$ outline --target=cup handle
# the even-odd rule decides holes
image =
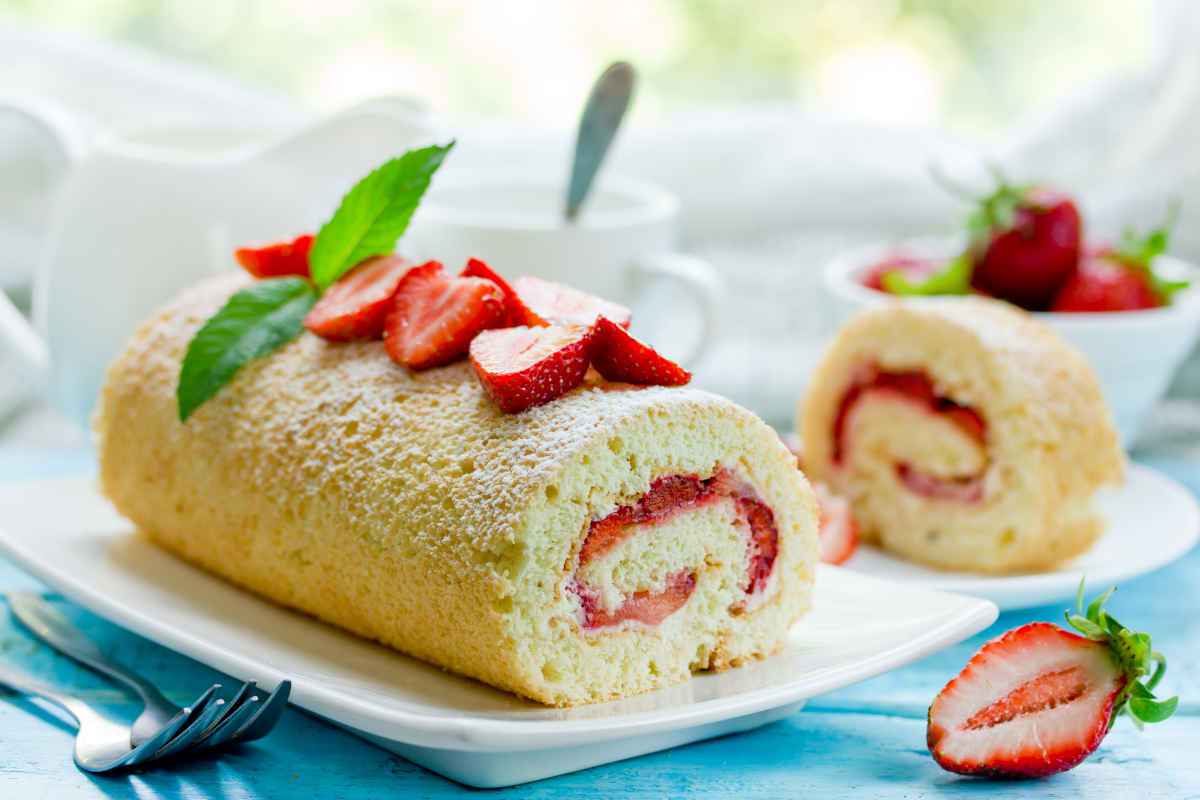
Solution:
[[[6,377],[0,384],[0,418],[6,417],[44,389],[49,372],[49,355],[46,346],[29,323],[4,292],[0,290],[0,373]]]
[[[0,114],[11,114],[23,118],[39,129],[42,136],[55,146],[58,156],[66,163],[75,162],[86,149],[89,136],[83,121],[57,103],[41,98],[17,94],[0,93]]]
[[[634,260],[631,273],[635,283],[635,290],[641,290],[652,280],[666,279],[678,284],[688,293],[701,314],[701,332],[693,346],[681,360],[684,366],[692,366],[700,360],[715,338],[718,323],[717,308],[725,284],[717,272],[706,260],[676,252],[663,252],[640,257]]]
[[[47,347],[33,328],[4,292],[0,290],[0,373],[6,377],[0,384],[0,417],[7,416],[44,389],[49,376],[49,356]],[[37,131],[37,135],[52,146],[56,156],[65,169],[85,152],[88,134],[80,119],[55,103],[41,98],[15,94],[0,94],[0,115],[14,115],[27,121]]]

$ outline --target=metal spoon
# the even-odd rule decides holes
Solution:
[[[610,65],[597,79],[590,92],[580,119],[564,212],[565,219],[570,223],[576,218],[629,106],[635,83],[635,69],[627,62],[619,61]]]

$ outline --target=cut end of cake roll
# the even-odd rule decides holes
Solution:
[[[1086,550],[1103,530],[1104,522],[1092,505],[1098,488],[1121,481],[1124,456],[1097,381],[1085,358],[1032,316],[1001,302],[978,298],[941,298],[884,306],[861,313],[844,326],[813,377],[797,418],[805,446],[804,467],[810,478],[826,482],[852,502],[862,537],[911,560],[939,568],[994,573],[1048,568]]]
[[[596,389],[630,410],[623,420],[575,451],[559,473],[541,488],[541,497],[526,516],[522,568],[511,583],[513,609],[509,619],[526,685],[518,690],[545,702],[564,705],[613,699],[683,681],[694,671],[732,667],[772,654],[784,645],[790,625],[808,609],[816,559],[816,507],[812,493],[774,432],[746,411],[698,391]],[[566,539],[556,532],[573,531]]]
[[[595,383],[520,414],[502,414],[464,363],[413,373],[391,362],[379,341],[332,343],[307,334],[240,371],[231,383],[181,424],[173,400],[180,362],[192,333],[244,280],[222,277],[188,292],[141,328],[109,371],[96,422],[102,488],[117,508],[161,546],[256,593],[432,663],[547,704],[565,706],[623,697],[685,681],[693,671],[726,668],[769,655],[784,646],[791,624],[809,608],[817,555],[816,506],[812,491],[773,430],[746,409],[699,390]]]

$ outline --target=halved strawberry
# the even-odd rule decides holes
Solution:
[[[426,369],[451,363],[467,353],[472,341],[482,331],[504,325],[506,318],[503,292],[496,284],[482,278],[449,276],[439,262],[429,262],[407,272],[396,289],[392,307],[385,320],[384,337],[386,349],[393,360],[414,370]]]
[[[813,487],[820,508],[819,533],[820,561],[832,564],[843,564],[854,554],[858,544],[857,524],[848,501],[835,493],[827,486],[820,482],[814,482]]]
[[[627,328],[631,320],[631,311],[622,305],[605,300],[573,288],[528,275],[518,277],[512,286],[526,306],[542,319],[552,323],[582,325],[591,325],[602,315]]]
[[[676,363],[659,354],[651,347],[639,341],[614,321],[602,316],[595,323],[596,340],[592,360],[593,366],[607,380],[646,385],[678,386],[690,382],[691,374]]]
[[[478,259],[470,258],[461,273],[462,277],[474,277],[489,280],[496,284],[504,294],[507,317],[506,327],[529,326],[543,326],[549,323],[529,308],[510,284],[484,262]]]
[[[306,277],[310,275],[308,256],[314,239],[312,235],[304,234],[289,242],[282,242],[256,248],[238,248],[234,253],[236,261],[248,272],[256,278],[267,278],[294,275]]]
[[[593,343],[593,330],[587,327],[554,325],[543,327],[518,327],[487,331],[477,336],[470,344],[470,361],[482,385],[500,408],[507,413],[516,413],[558,398],[581,384],[588,369]]]
[[[1163,721],[1174,712],[1178,698],[1158,701],[1151,692],[1165,670],[1165,658],[1151,650],[1150,636],[1128,630],[1103,610],[1106,593],[1083,612],[1081,584],[1076,614],[1068,614],[1068,622],[1086,636],[1075,635],[1049,623],[1034,622],[1010,631],[984,645],[960,673],[937,695],[928,713],[927,744],[935,760],[949,772],[996,777],[1039,777],[1067,770],[1079,764],[1099,746],[1116,715],[1126,711],[1137,723]],[[1138,678],[1149,673],[1154,664],[1153,675],[1143,685]]]
[[[409,263],[398,256],[381,256],[367,260],[347,273],[330,287],[311,309],[304,322],[309,330],[325,339],[336,341],[379,338],[383,333],[385,320],[392,306],[392,299],[399,284],[410,268]]]

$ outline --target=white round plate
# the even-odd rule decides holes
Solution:
[[[844,566],[850,569],[898,583],[912,584],[989,599],[1003,610],[1019,609],[1072,600],[1082,576],[1095,592],[1163,567],[1188,553],[1200,536],[1200,508],[1191,493],[1179,483],[1147,466],[1130,463],[1125,484],[1119,489],[1103,491],[1097,501],[1108,522],[1107,530],[1090,550],[1050,572],[996,576],[939,571],[900,559],[873,546],[862,546]]]

